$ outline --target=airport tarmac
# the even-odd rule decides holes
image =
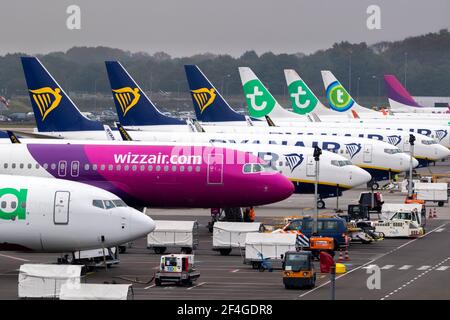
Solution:
[[[330,299],[331,295],[329,279],[329,275],[318,274],[316,287],[310,290],[288,290],[284,289],[280,270],[260,272],[243,263],[243,259],[239,250],[233,250],[230,256],[223,256],[212,250],[212,234],[208,232],[206,226],[210,218],[208,209],[150,209],[146,212],[155,219],[174,220],[197,220],[199,224],[199,247],[195,252],[195,264],[201,275],[192,287],[180,287],[169,285],[155,288],[154,283],[147,283],[158,268],[160,256],[146,248],[146,239],[140,239],[124,254],[120,255],[120,264],[107,269],[99,269],[87,275],[83,280],[89,283],[133,283],[123,279],[134,280],[133,287],[135,299],[211,299],[215,300],[236,299],[300,299]],[[439,207],[429,204],[432,209],[436,208],[438,219],[427,220],[426,234],[420,238],[412,239],[387,239],[369,244],[352,243],[349,250],[350,260],[344,262],[347,267],[347,273],[336,278],[336,299],[450,299],[448,280],[450,276],[450,206]],[[0,299],[17,299],[17,289],[18,269],[22,263],[54,263],[59,255],[12,252],[0,252]],[[267,206],[256,208],[257,220],[265,222],[281,221],[282,217],[313,212],[313,195],[294,195],[285,201]],[[381,268],[381,289],[368,289],[367,280],[370,275],[367,270],[372,264]],[[355,203],[362,189],[346,191],[339,201],[339,207],[344,210],[349,203]],[[404,194],[383,191],[385,202],[403,202]],[[326,199],[327,208],[321,212],[332,212],[336,204],[336,199]],[[448,172],[449,165],[432,168],[434,172]]]

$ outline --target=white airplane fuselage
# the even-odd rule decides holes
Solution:
[[[154,230],[155,224],[153,220],[141,212],[127,206],[115,195],[102,189],[77,182],[37,177],[28,177],[13,175],[0,175],[0,250],[29,250],[43,252],[67,252],[119,245],[142,237]],[[109,205],[108,209],[104,207],[105,203]]]

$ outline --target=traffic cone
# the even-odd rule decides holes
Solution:
[[[346,260],[350,260],[348,251],[348,247],[346,247],[345,254],[345,258],[344,259]]]
[[[430,207],[428,219],[433,219],[432,211]]]
[[[433,218],[437,218],[437,214],[436,209],[435,207],[433,213]]]
[[[341,248],[339,251],[339,255],[338,262],[342,262],[344,260],[343,257],[343,253]]]

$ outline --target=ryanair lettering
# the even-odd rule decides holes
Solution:
[[[29,90],[32,100],[37,106],[40,112],[43,122],[47,116],[60,104],[62,97],[60,88],[53,89],[49,87],[44,87],[39,89],[33,90]]]
[[[119,104],[121,108],[124,117],[127,113],[127,112],[137,104],[139,100],[141,95],[138,88],[125,87],[119,89],[113,90],[114,96],[116,100]]]
[[[286,154],[284,155],[286,159],[287,164],[291,171],[292,173],[294,170],[294,169],[301,165],[304,159],[304,157],[302,154],[292,153],[290,154]]]
[[[199,108],[201,113],[209,106],[213,103],[216,97],[215,89],[213,88],[210,89],[206,88],[199,88],[201,89],[191,90],[191,93],[196,103]]]
[[[336,142],[326,141],[320,142],[314,141],[310,143],[305,144],[305,142],[300,140],[293,144],[291,143],[289,144],[287,140],[269,140],[268,142],[257,140],[250,140],[246,139],[238,142],[232,139],[228,140],[220,139],[210,139],[209,142],[212,143],[228,143],[251,144],[264,144],[269,143],[267,144],[282,145],[290,145],[304,147],[311,147],[313,148],[317,146],[324,150],[332,152],[337,152],[341,148],[340,144]]]

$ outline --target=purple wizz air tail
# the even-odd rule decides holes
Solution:
[[[395,112],[419,112],[446,113],[450,113],[450,106],[448,109],[442,108],[430,108],[419,105],[407,90],[394,75],[385,75],[384,78],[386,90],[388,97],[389,102],[391,109]]]
[[[280,201],[290,196],[294,192],[293,184],[286,178],[277,172],[270,172],[261,165],[262,160],[251,154],[230,149],[199,145],[156,144],[151,146],[139,143],[120,143],[115,141],[99,143],[72,142],[67,144],[17,144],[0,146],[0,162],[3,174],[49,177],[78,181],[99,187],[114,193],[133,206],[171,207],[240,207],[266,204]]]

